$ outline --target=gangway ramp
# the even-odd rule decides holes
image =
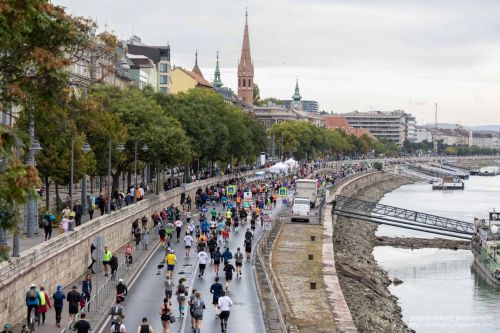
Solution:
[[[350,218],[360,219],[365,221],[394,226],[409,229],[465,239],[470,239],[474,232],[474,227],[472,223],[415,211],[364,200],[345,196],[337,195],[334,201],[334,214]]]

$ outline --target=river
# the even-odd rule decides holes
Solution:
[[[397,286],[391,285],[389,289],[399,299],[404,321],[419,333],[464,333],[472,332],[491,333],[500,331],[500,288],[491,287],[472,267],[473,255],[469,250],[451,250],[429,249],[408,250],[389,247],[375,247],[374,252],[375,259],[388,273],[391,278],[396,277],[403,280],[403,284]],[[386,194],[379,203],[472,222],[474,217],[487,218],[488,210],[493,208],[500,209],[500,176],[490,177],[471,176],[465,183],[465,191],[431,191],[431,184],[421,183],[406,185]],[[438,237],[428,233],[387,226],[380,226],[376,235],[418,237]]]

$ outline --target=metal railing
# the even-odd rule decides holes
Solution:
[[[257,261],[260,265],[264,274],[267,285],[268,285],[273,304],[277,312],[277,319],[279,322],[282,332],[287,333],[296,332],[294,327],[288,320],[287,315],[290,311],[287,306],[288,302],[280,291],[279,283],[272,269],[268,269],[268,265],[264,257],[272,248],[273,244],[269,244],[269,239],[273,231],[278,230],[276,237],[277,238],[281,230],[282,222],[279,221],[280,217],[271,221],[271,229],[264,234],[258,242],[254,254],[254,261],[257,257]],[[261,299],[262,301],[262,295],[259,295]],[[274,291],[278,288],[278,292]]]
[[[157,232],[159,225],[149,230],[151,231],[146,245],[144,237],[136,247],[133,254],[134,262],[130,270],[127,264],[127,257],[120,255],[120,263],[115,273],[106,279],[103,285],[99,286],[95,293],[75,317],[75,319],[62,329],[60,333],[67,333],[72,331],[72,325],[80,319],[82,313],[86,314],[86,319],[95,330],[99,325],[108,315],[108,310],[114,302],[116,298],[116,285],[119,279],[124,279],[124,282],[129,283],[126,279],[132,277],[142,265],[146,253],[151,255],[154,251],[150,251],[155,245],[158,240]],[[148,250],[145,250],[145,245],[147,246]]]

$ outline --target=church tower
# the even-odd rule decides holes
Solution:
[[[216,67],[215,71],[214,76],[213,86],[219,88],[223,86],[223,84],[221,80],[221,75],[219,67],[219,53],[217,50],[217,56]]]
[[[244,32],[241,56],[238,66],[238,96],[245,102],[251,106],[253,106],[253,87],[254,69],[251,57],[249,38],[248,25],[248,11],[246,11],[245,25]]]

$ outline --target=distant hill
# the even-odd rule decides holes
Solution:
[[[477,126],[468,128],[471,129],[473,131],[491,131],[500,132],[500,125],[485,125],[481,126]]]

